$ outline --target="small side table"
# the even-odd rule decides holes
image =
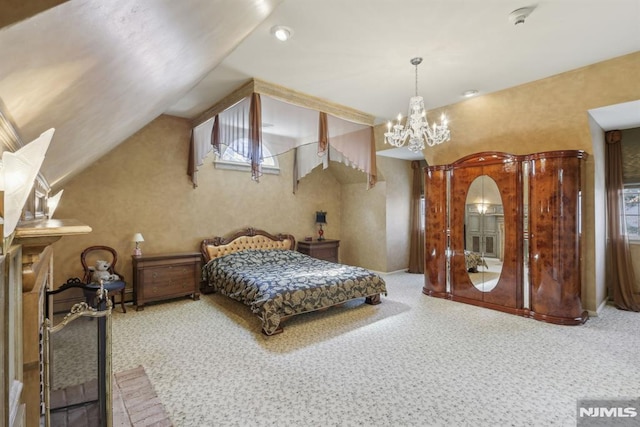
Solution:
[[[199,289],[201,274],[201,252],[189,252],[187,253],[159,254],[136,256],[132,256],[133,268],[133,283],[134,301],[137,311],[144,309],[145,303],[191,295],[194,300],[198,300],[200,294]]]
[[[320,259],[337,263],[338,261],[339,240],[326,239],[321,241],[316,240],[312,241],[298,241],[297,246],[298,252]]]

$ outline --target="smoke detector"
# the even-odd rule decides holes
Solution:
[[[532,13],[535,8],[534,5],[530,7],[525,7],[517,9],[513,11],[509,14],[509,21],[515,25],[521,24],[525,23],[526,18]]]

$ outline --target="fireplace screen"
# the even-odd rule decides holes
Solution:
[[[67,426],[108,427],[112,425],[111,412],[111,302],[105,290],[98,290],[91,306],[85,302],[74,305],[70,312],[65,315],[55,315],[45,320],[44,335],[44,416],[45,426]],[[82,283],[74,286],[64,286],[54,293],[74,287],[83,287]]]

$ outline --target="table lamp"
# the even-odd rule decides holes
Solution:
[[[320,241],[325,240],[324,236],[323,225],[327,225],[326,218],[326,212],[321,211],[317,211],[316,214],[316,222],[319,226],[318,235],[318,239],[316,240]]]
[[[142,254],[139,244],[144,241],[144,239],[141,233],[135,233],[132,240],[136,245],[133,254],[135,256],[141,256]]]

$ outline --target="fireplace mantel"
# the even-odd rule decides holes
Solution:
[[[53,250],[51,245],[62,237],[67,236],[86,234],[92,232],[92,228],[74,219],[43,219],[21,222],[16,229],[12,244],[21,247],[22,325],[22,357],[23,367],[22,371],[24,386],[22,392],[22,400],[26,406],[26,425],[38,426],[40,422],[42,399],[42,387],[41,376],[43,365],[41,341],[45,307],[44,300],[46,291],[50,288],[53,275]]]

